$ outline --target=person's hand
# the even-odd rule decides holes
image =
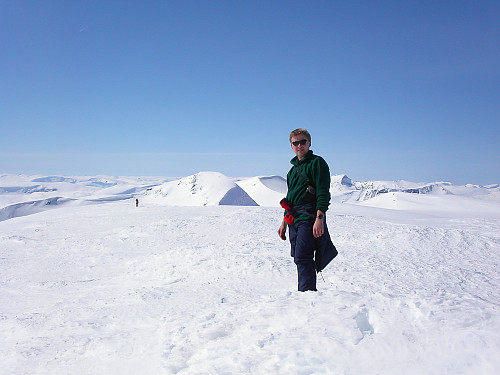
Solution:
[[[313,226],[313,235],[316,239],[317,238],[321,237],[324,233],[324,219],[322,219],[316,218],[315,222]]]
[[[279,236],[282,240],[286,240],[286,224],[283,220],[278,230],[278,234]]]

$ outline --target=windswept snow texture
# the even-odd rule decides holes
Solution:
[[[163,178],[111,178],[117,185],[99,189],[87,178],[75,178],[76,182],[47,182],[63,199],[74,198],[71,202],[30,215],[0,221],[0,374],[121,374],[339,374],[350,375],[367,374],[402,375],[440,374],[497,375],[500,369],[500,214],[497,187],[445,187],[451,194],[384,193],[357,203],[332,203],[326,221],[339,254],[318,279],[318,292],[296,292],[296,272],[288,244],[276,235],[283,211],[278,207],[224,206],[216,204],[235,186],[223,176],[204,174],[164,184]],[[156,185],[183,198],[182,189],[194,190],[198,206],[161,205],[156,201],[169,195],[139,195],[140,205],[135,208],[135,198],[115,200],[135,186],[141,194]],[[38,192],[15,197],[10,193],[0,194],[1,201],[10,203],[35,202],[52,192]],[[0,186],[30,186],[27,176],[0,176]],[[92,199],[109,201],[105,204],[81,204]],[[214,187],[216,194],[198,194]],[[259,179],[250,181],[258,187]]]

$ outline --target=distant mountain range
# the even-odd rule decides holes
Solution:
[[[393,193],[423,194],[444,195],[448,194],[472,197],[486,196],[492,194],[498,194],[500,190],[499,184],[485,186],[475,185],[455,186],[448,182],[420,183],[416,183],[402,180],[394,181],[372,181],[360,182],[352,181],[347,175],[337,175],[331,177],[331,188],[332,200],[338,202],[355,202],[366,201],[382,194]]]
[[[105,176],[83,177],[0,175],[0,221],[15,217],[22,216],[66,205],[96,204],[138,198],[142,204],[184,206],[204,206],[223,205],[279,207],[279,202],[286,194],[287,189],[286,180],[280,176],[260,176],[245,178],[231,178],[217,172],[201,172],[182,178],[148,177],[119,177]],[[373,181],[357,182],[344,175],[331,176],[331,187],[332,203],[344,203],[373,205],[383,197],[391,196],[394,202],[395,197],[423,195],[432,196],[458,196],[500,203],[500,188],[498,184],[485,186],[473,185],[455,186],[448,182],[418,183],[403,181]]]
[[[217,205],[268,206],[279,206],[279,201],[286,195],[287,189],[286,180],[279,176],[256,177],[240,179],[233,179],[216,172],[202,172],[174,181],[170,181],[148,190],[144,194],[147,201],[176,206]],[[500,193],[499,185],[480,186],[476,185],[454,186],[449,182],[417,183],[406,181],[374,181],[360,182],[352,181],[347,175],[336,175],[331,177],[330,192],[332,196],[332,202],[343,203],[350,203],[363,202],[384,194],[392,193],[447,195],[458,195],[472,197],[485,197]]]
[[[287,190],[286,181],[280,176],[256,177],[241,179],[231,179],[217,172],[201,172],[178,180],[167,182],[159,186],[147,190],[144,194],[143,198],[145,202],[179,206],[231,205],[248,206],[279,206],[279,202],[285,195]]]

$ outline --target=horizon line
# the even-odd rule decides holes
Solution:
[[[172,153],[164,152],[140,152],[126,153],[122,152],[104,153],[101,152],[97,153],[50,153],[36,152],[32,153],[26,152],[0,152],[0,156],[5,157],[35,157],[46,156],[51,157],[74,156],[85,156],[89,157],[104,156],[272,156],[281,157],[285,155],[289,157],[289,154],[281,153],[270,153],[262,152],[258,153],[254,152],[170,152]]]

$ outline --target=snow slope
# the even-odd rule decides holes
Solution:
[[[241,187],[227,177],[217,172],[201,172],[175,181],[171,181],[159,186],[145,192],[142,198],[145,202],[177,206],[237,205],[242,206],[256,206],[257,204]]]
[[[406,194],[399,192],[390,192],[359,203],[360,205],[390,209],[424,213],[428,215],[462,217],[474,217],[478,216],[495,218],[499,216],[500,210],[500,204],[496,201],[489,201],[465,196],[449,195],[444,196],[426,195]]]
[[[117,200],[129,199],[133,196],[151,187],[163,183],[166,178],[158,177],[114,177],[108,176],[86,177],[40,176],[14,175],[0,175],[0,221],[62,207],[66,205],[72,206],[104,203]]]
[[[279,176],[260,176],[258,177],[248,178],[236,182],[259,206],[280,207],[280,201],[286,196],[287,190],[286,180]]]
[[[134,199],[110,200],[105,204],[68,204],[31,215],[16,217],[0,222],[0,328],[0,374],[347,374],[498,374],[500,369],[500,234],[500,211],[489,211],[481,204],[498,205],[489,186],[480,199],[473,195],[384,193],[361,204],[333,203],[326,219],[340,255],[326,268],[318,283],[319,292],[296,293],[296,272],[287,241],[281,241],[276,233],[283,210],[273,207],[216,205],[166,206],[143,199],[136,209]],[[75,182],[38,182],[43,186],[63,183],[80,186],[70,192],[75,201],[116,197],[79,181]],[[460,216],[447,198],[467,199],[469,206],[461,208]],[[392,195],[405,204],[392,208],[393,202],[377,202]],[[0,186],[24,186],[11,176],[11,183]],[[225,178],[208,178],[211,185]],[[226,181],[226,193],[235,187]],[[64,194],[59,191],[32,194]]]

